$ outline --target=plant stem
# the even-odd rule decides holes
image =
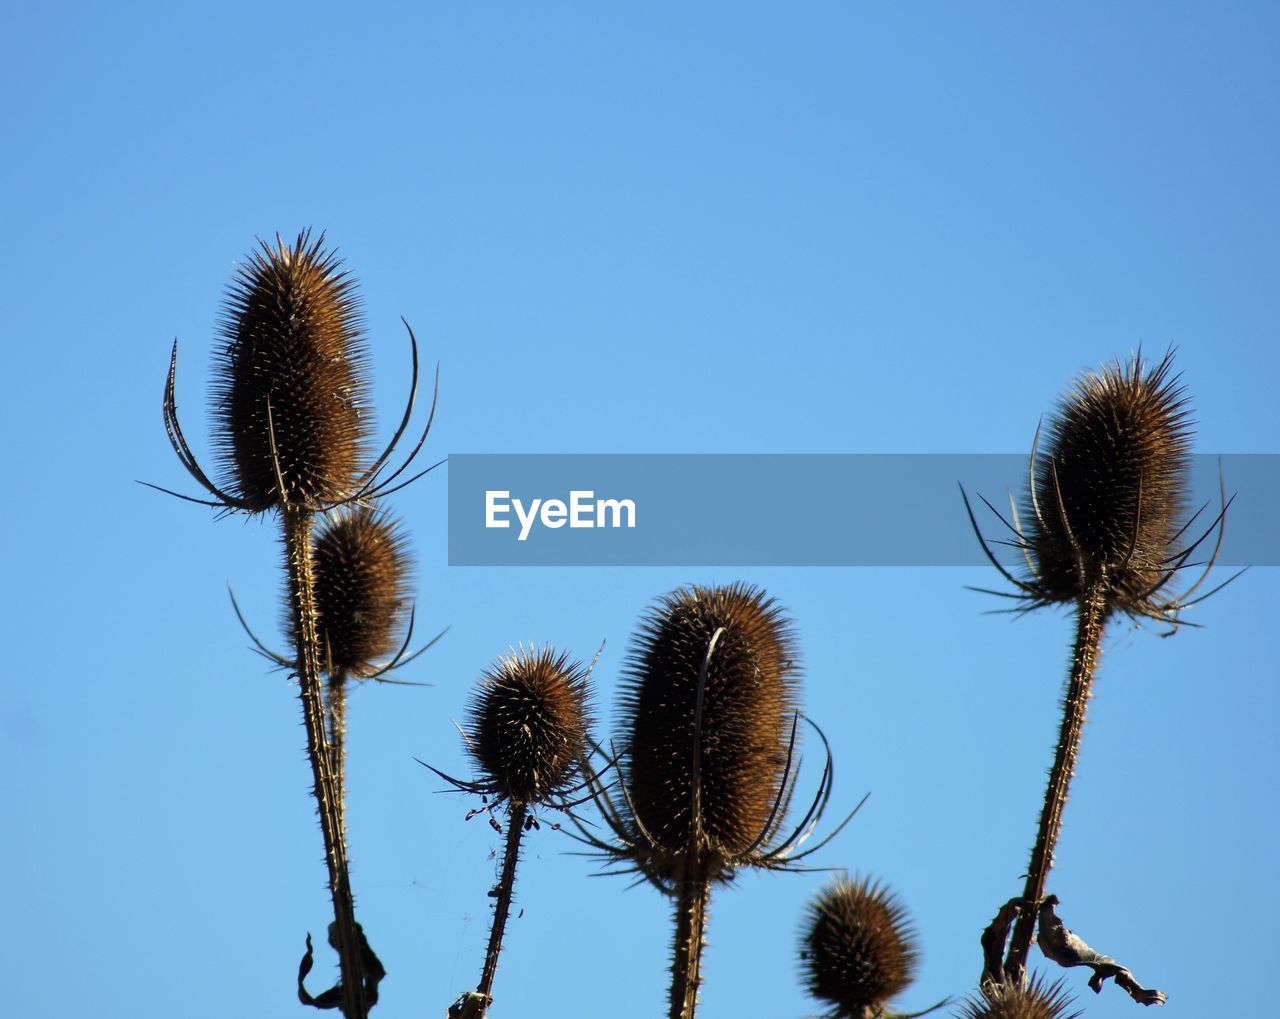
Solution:
[[[695,864],[678,882],[676,892],[676,926],[673,956],[669,1019],[691,1019],[695,1016],[701,980],[700,969],[704,945],[710,893],[710,878],[695,854]]]
[[[333,905],[343,992],[343,1014],[349,1019],[366,1019],[359,936],[356,930],[344,835],[331,754],[326,737],[320,678],[318,636],[311,537],[313,516],[308,510],[286,504],[282,511],[292,621],[297,640],[296,661],[313,782],[313,791],[318,805]]]
[[[509,812],[506,844],[490,936],[481,978],[476,992],[484,997],[486,1001],[490,1000],[505,928],[511,905],[520,844],[527,814],[527,805],[520,801],[512,801]]]
[[[1099,659],[1103,632],[1110,611],[1107,598],[1108,581],[1105,568],[1100,568],[1094,576],[1086,581],[1077,606],[1077,630],[1058,744],[1045,795],[1037,839],[1033,848],[1023,896],[1023,904],[1015,925],[1005,965],[1005,972],[1021,982],[1025,974],[1026,959],[1034,933],[1037,906],[1042,898],[1061,830],[1063,813],[1075,767],[1089,698]]]
[[[329,674],[327,695],[328,739],[334,790],[334,801],[338,816],[338,825],[344,850],[347,846],[345,819],[346,800],[345,795],[345,707],[346,673],[340,670]]]

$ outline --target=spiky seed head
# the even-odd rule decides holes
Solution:
[[[893,894],[874,881],[841,877],[828,884],[809,904],[803,927],[800,953],[803,971],[811,995],[836,1006],[832,1014],[839,1019],[866,1019],[881,1014],[884,1004],[904,990],[915,977],[919,956],[915,934],[905,909]]]
[[[239,269],[225,298],[220,330],[227,343],[215,362],[214,415],[218,423],[215,441],[229,479],[224,486],[254,513],[288,503],[318,509],[350,496],[366,454],[368,401],[362,321],[352,281],[333,252],[323,249],[323,234],[313,240],[308,230],[288,246],[277,234],[274,245],[263,241]],[[277,481],[276,463],[285,486],[283,494]]]
[[[469,708],[468,747],[487,784],[496,795],[527,804],[547,803],[571,786],[587,746],[590,721],[588,679],[581,662],[571,662],[568,655],[549,648],[520,649],[500,658],[484,673]]]
[[[622,681],[623,767],[639,843],[641,827],[658,845],[647,869],[656,877],[675,877],[697,836],[700,851],[721,868],[751,861],[737,859],[754,847],[768,849],[767,827],[778,828],[783,810],[773,812],[786,780],[788,745],[798,701],[799,667],[791,625],[781,608],[756,587],[736,584],[713,588],[690,585],[661,598],[647,614],[629,650]],[[695,750],[700,817],[694,818]],[[700,678],[705,668],[701,723],[698,719]]]
[[[1118,362],[1082,376],[1062,402],[1049,424],[1046,446],[1038,452],[1034,482],[1036,506],[1028,507],[1030,523],[1028,538],[1037,583],[1047,601],[1076,601],[1084,583],[1105,569],[1109,577],[1109,603],[1120,611],[1141,610],[1154,587],[1165,577],[1186,507],[1189,464],[1189,420],[1183,390],[1172,370],[1171,352],[1149,371],[1139,355],[1122,367]]]
[[[330,671],[360,678],[369,676],[394,654],[400,640],[408,605],[407,591],[413,571],[405,537],[397,522],[384,513],[363,506],[336,511],[323,523],[314,545],[314,577],[321,648]]]
[[[1075,1019],[1084,1014],[1081,1010],[1069,1011],[1074,1001],[1060,980],[1048,983],[1037,974],[1024,985],[1011,981],[985,984],[979,995],[963,1000],[956,1019]]]

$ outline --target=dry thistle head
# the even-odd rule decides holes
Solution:
[[[274,246],[263,241],[234,279],[224,305],[221,331],[227,342],[215,365],[214,412],[219,424],[215,439],[229,479],[221,487],[233,495],[238,506],[256,512],[290,503],[314,509],[338,503],[353,494],[366,454],[366,423],[369,417],[362,324],[353,284],[333,252],[323,249],[324,238],[303,231],[290,246],[277,235]]]
[[[1009,981],[985,983],[979,996],[964,1000],[956,1019],[1076,1019],[1084,1013],[1080,1010],[1067,1012],[1074,1002],[1060,980],[1047,984],[1038,974],[1025,984]]]
[[[1030,574],[1017,578],[997,559],[980,529],[966,494],[964,498],[970,521],[991,563],[1016,587],[1021,612],[1051,604],[1080,602],[1089,590],[1100,591],[1106,615],[1116,611],[1178,625],[1180,611],[1212,595],[1225,584],[1192,599],[1209,574],[1218,555],[1215,548],[1198,580],[1173,595],[1166,590],[1193,552],[1216,530],[1219,548],[1229,501],[1224,497],[1219,515],[1195,540],[1183,538],[1199,511],[1187,520],[1190,458],[1189,414],[1179,377],[1172,374],[1172,351],[1150,370],[1138,354],[1125,366],[1118,362],[1082,376],[1050,420],[1046,446],[1033,445],[1031,478],[1024,511],[1029,519],[1024,531],[1016,512],[1012,524],[983,499],[1015,536],[1011,543],[1024,552]]]
[[[1081,377],[1050,421],[1047,447],[1035,467],[1027,542],[1037,583],[1047,601],[1072,601],[1079,597],[1084,583],[1106,570],[1110,601],[1117,610],[1143,614],[1150,593],[1162,583],[1177,555],[1175,547],[1187,502],[1189,461],[1189,430],[1186,403],[1168,354],[1150,371],[1138,356],[1122,367],[1118,362]]]
[[[526,650],[522,648],[499,659],[484,674],[469,706],[468,748],[483,776],[473,785],[476,791],[518,803],[555,805],[572,786],[587,748],[590,721],[588,679],[582,664],[551,648]]]
[[[686,587],[660,599],[643,622],[628,655],[621,698],[625,728],[623,770],[637,843],[649,842],[649,874],[669,878],[683,865],[682,859],[694,845],[714,862],[713,874],[765,845],[781,821],[798,693],[799,670],[791,625],[779,606],[754,587],[738,584],[719,588]]]
[[[324,524],[314,544],[315,590],[321,646],[328,671],[365,679],[379,672],[396,651],[408,605],[407,588],[413,572],[405,538],[397,523],[384,513],[363,506],[338,510]]]
[[[919,956],[915,934],[905,909],[893,895],[877,883],[840,877],[827,886],[809,905],[802,933],[800,956],[810,995],[835,1005],[831,1015],[837,1019],[872,1019],[883,1014],[884,1005],[908,986],[914,978]]]

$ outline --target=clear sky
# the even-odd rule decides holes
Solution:
[[[1038,418],[1083,368],[1173,343],[1195,411],[1197,452],[1275,452],[1280,278],[1280,15],[1272,4],[698,4],[270,5],[228,4],[31,4],[9,10],[1,38],[0,266],[9,395],[0,405],[9,487],[3,620],[11,661],[0,696],[7,901],[0,945],[7,1014],[35,1017],[302,1016],[292,986],[306,931],[321,935],[330,915],[295,688],[247,650],[225,595],[230,580],[249,618],[279,642],[280,556],[270,522],[221,519],[133,483],[186,484],[163,434],[159,403],[169,344],[181,339],[179,399],[190,439],[208,451],[207,379],[224,285],[257,236],[324,228],[362,284],[382,435],[398,415],[408,374],[403,314],[442,368],[440,410],[427,452],[1015,452],[1027,450]],[[587,657],[607,638],[596,676],[606,724],[622,652],[643,606],[678,583],[752,581],[791,609],[804,649],[807,706],[835,747],[838,807],[873,794],[856,821],[814,862],[882,877],[914,913],[925,958],[905,1008],[973,988],[982,927],[1021,883],[1056,729],[1071,623],[1061,612],[1011,621],[963,585],[996,582],[986,569],[448,569],[443,469],[394,498],[418,556],[422,631],[452,630],[409,674],[435,687],[358,689],[351,701],[349,830],[360,914],[389,972],[377,1016],[437,1015],[480,975],[497,836],[412,758],[466,772],[455,728],[475,677],[510,644],[541,640]],[[1260,1015],[1273,1000],[1278,679],[1274,569],[1257,569],[1194,610],[1192,627],[1167,640],[1121,621],[1110,631],[1054,877],[1067,924],[1171,996],[1165,1016]],[[565,836],[545,829],[528,839],[493,1018],[662,1014],[669,908],[654,892],[590,874]],[[796,982],[797,918],[823,875],[748,875],[713,899],[702,1015],[766,1019],[816,1012]],[[1132,1016],[1138,1007],[1111,986],[1096,1000],[1078,971],[1068,977],[1092,1016]],[[334,970],[322,950],[314,986]]]

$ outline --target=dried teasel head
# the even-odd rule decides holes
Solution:
[[[1217,555],[1216,547],[1199,579],[1176,595],[1166,591],[1193,552],[1216,530],[1219,548],[1229,501],[1224,496],[1220,514],[1195,541],[1183,537],[1198,513],[1187,519],[1190,461],[1189,411],[1179,377],[1172,372],[1172,351],[1150,368],[1139,354],[1123,365],[1117,362],[1081,377],[1049,421],[1047,438],[1042,447],[1039,431],[1032,451],[1030,479],[1023,514],[1028,518],[1025,530],[1016,511],[1012,523],[1001,517],[1027,561],[1028,576],[1017,578],[999,562],[982,535],[966,495],[969,518],[991,563],[1017,588],[1022,611],[1050,604],[1080,602],[1087,590],[1101,583],[1106,613],[1118,611],[1178,625],[1178,613],[1220,589],[1191,598],[1209,574]]]
[[[314,542],[314,573],[319,636],[328,671],[362,679],[381,673],[396,652],[409,608],[407,591],[413,571],[405,537],[396,522],[383,512],[364,507],[353,507],[334,512],[321,528]]]
[[[466,732],[468,748],[481,774],[480,780],[470,784],[474,791],[518,803],[558,805],[574,784],[580,763],[588,749],[590,720],[588,674],[581,664],[550,648],[518,649],[497,660],[483,675],[470,704]]]
[[[809,905],[803,927],[800,952],[804,977],[811,995],[835,1006],[830,1014],[837,1019],[873,1019],[884,1014],[884,1004],[904,990],[914,979],[919,957],[915,934],[905,910],[896,897],[874,881],[841,877],[831,882]]]
[[[1047,982],[1037,975],[1024,984],[1016,981],[990,982],[984,985],[979,995],[963,1001],[956,1019],[1075,1019],[1084,1014],[1082,1010],[1070,1011],[1073,1001],[1061,981]]]
[[[758,850],[762,854],[782,820],[798,700],[799,668],[791,625],[781,608],[757,588],[736,584],[717,588],[690,586],[663,597],[648,614],[629,652],[623,683],[624,752],[621,767],[630,813],[631,841],[646,859],[643,868],[650,878],[671,879],[686,863],[691,849],[709,860],[713,875],[745,862]]]
[[[274,244],[262,242],[239,271],[224,302],[221,330],[227,344],[217,359],[213,411],[219,424],[215,440],[228,477],[222,488],[232,494],[238,507],[255,512],[288,504],[316,510],[342,501],[353,494],[365,462],[369,414],[361,315],[353,284],[333,252],[324,249],[324,239],[303,231],[290,246],[277,235]]]
[[[1046,446],[1036,463],[1029,500],[1031,517],[1026,538],[1037,583],[1049,601],[1070,601],[1078,598],[1084,583],[1106,570],[1111,605],[1123,611],[1142,612],[1150,592],[1162,583],[1177,555],[1176,544],[1187,505],[1189,462],[1189,429],[1186,403],[1168,354],[1150,371],[1138,356],[1125,365],[1108,365],[1079,379],[1050,421]]]

